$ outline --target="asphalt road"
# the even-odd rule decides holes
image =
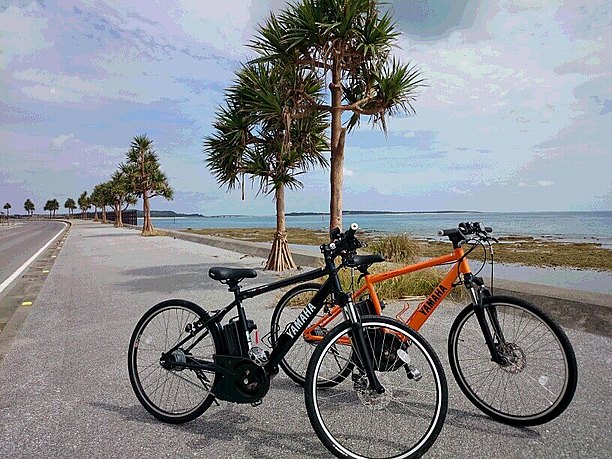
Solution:
[[[50,221],[18,221],[11,221],[10,226],[4,225],[0,226],[0,285],[16,270],[42,247],[63,228],[66,226],[63,223]]]
[[[207,277],[207,269],[214,265],[239,266],[261,268],[262,260],[202,245],[162,237],[142,238],[136,231],[78,222],[73,228],[9,354],[0,366],[0,457],[23,458],[109,458],[189,457],[212,458],[309,458],[330,456],[312,431],[305,410],[302,390],[282,374],[275,379],[268,395],[259,407],[221,403],[191,423],[171,426],[157,421],[142,408],[131,390],[127,373],[127,346],[132,330],[141,315],[155,303],[170,298],[186,298],[212,310],[228,303],[232,297],[223,286]],[[471,405],[455,385],[446,361],[446,334],[459,306],[442,306],[422,330],[443,360],[449,380],[449,411],[443,431],[426,458],[529,458],[540,457],[603,458],[612,456],[612,339],[568,329],[579,363],[579,383],[574,401],[561,417],[541,427],[515,428],[492,421]],[[263,332],[267,328],[274,303],[281,295],[272,293],[247,302],[247,310]],[[245,281],[245,286],[272,281],[276,276],[260,270],[258,279]]]

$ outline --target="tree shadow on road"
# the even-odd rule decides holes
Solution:
[[[209,278],[207,270],[215,264],[187,264],[183,265],[173,265],[155,266],[126,270],[122,272],[123,276],[127,280],[119,284],[121,289],[137,293],[148,292],[154,292],[170,294],[179,290],[189,290],[200,289],[204,287],[208,290],[226,291],[228,289],[221,284]],[[228,304],[232,298],[228,296]]]
[[[186,443],[192,450],[205,452],[220,442],[237,442],[238,447],[245,447],[250,457],[268,458],[291,457],[297,454],[318,458],[329,457],[329,453],[323,447],[311,429],[297,431],[293,430],[282,431],[283,425],[276,422],[272,423],[267,427],[268,421],[264,418],[260,420],[253,420],[250,415],[242,412],[242,408],[232,404],[224,404],[220,407],[212,407],[199,418],[191,422],[183,424],[164,424],[153,417],[139,405],[125,406],[114,405],[106,403],[94,402],[89,406],[118,414],[128,421],[160,426],[161,425],[197,436],[194,440],[190,440]]]

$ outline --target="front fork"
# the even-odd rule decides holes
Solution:
[[[382,394],[386,391],[378,379],[374,369],[371,355],[368,351],[366,339],[364,333],[362,324],[353,302],[350,296],[346,294],[346,301],[343,309],[346,319],[351,323],[351,333],[354,343],[354,347],[363,366],[369,383],[369,388],[373,390],[378,394]]]
[[[505,339],[503,335],[503,331],[499,323],[497,312],[495,306],[490,306],[485,309],[483,303],[484,297],[490,296],[490,292],[484,285],[482,279],[472,276],[466,276],[465,284],[470,294],[474,308],[476,316],[490,353],[492,361],[501,365],[507,363],[505,359],[500,353],[495,343],[495,337],[499,343],[504,343]]]

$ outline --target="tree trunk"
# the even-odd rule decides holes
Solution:
[[[271,250],[265,268],[267,270],[281,271],[289,269],[295,269],[296,267],[291,254],[286,235],[284,192],[284,186],[278,186],[275,192],[276,208],[276,230]]]
[[[343,177],[344,147],[346,133],[346,129],[342,127],[342,113],[341,106],[342,102],[341,73],[340,65],[336,57],[332,65],[332,81],[329,86],[331,93],[332,104],[331,117],[331,138],[330,185],[331,189],[330,194],[330,231],[337,227],[342,229],[342,199]]]
[[[98,215],[98,207],[96,206],[93,208],[95,209],[94,212],[94,217],[93,221],[96,222],[100,221],[99,220]]]
[[[114,226],[118,228],[123,227],[122,218],[121,208],[121,204],[120,202],[116,202],[114,206],[115,218]]]
[[[143,206],[144,220],[143,224],[142,235],[151,235],[154,230],[151,220],[150,213],[150,209],[149,198],[146,191],[143,194]]]
[[[103,206],[102,209],[102,224],[106,224],[107,222],[106,210],[106,206]]]

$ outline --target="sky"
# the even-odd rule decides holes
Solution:
[[[393,54],[403,62],[416,65],[427,82],[414,104],[416,115],[390,118],[387,135],[365,122],[346,139],[344,209],[411,211],[446,210],[512,211],[577,210],[612,210],[612,3],[608,0],[508,0],[504,1],[400,0],[387,2],[401,34]],[[213,215],[228,214],[273,215],[273,198],[247,186],[246,199],[219,186],[206,168],[203,139],[212,133],[212,120],[236,69],[255,55],[246,45],[271,11],[277,12],[286,5],[283,0],[153,1],[0,0],[0,200],[19,212],[29,197],[40,212],[48,199],[66,200],[106,180],[123,160],[133,137],[145,133],[153,140],[157,154],[175,192],[174,200],[153,199],[152,209]],[[286,193],[286,211],[326,212],[329,207],[329,171],[316,169],[302,176],[304,188]]]

